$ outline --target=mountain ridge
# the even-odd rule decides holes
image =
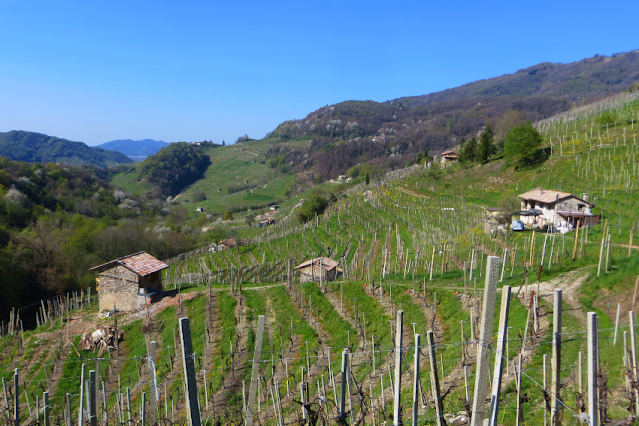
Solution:
[[[77,142],[40,133],[18,130],[14,130],[7,132],[0,132],[0,156],[5,156],[11,160],[35,163],[65,163],[71,165],[92,165],[103,167],[132,163],[132,160],[120,152],[108,150],[98,147],[90,147],[82,142]]]
[[[130,157],[147,157],[156,154],[160,149],[169,145],[170,143],[162,141],[150,139],[137,140],[125,139],[120,139],[107,142],[97,145],[97,147],[120,152]]]

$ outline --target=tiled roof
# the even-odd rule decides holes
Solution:
[[[572,194],[565,192],[550,190],[546,190],[542,188],[538,188],[519,195],[519,198],[526,200],[531,200],[540,202],[545,203],[553,203],[562,199],[573,196]]]
[[[337,267],[338,263],[330,258],[325,257],[321,257],[306,261],[295,267],[294,269],[300,269],[308,267],[312,265],[318,267],[322,267],[327,270],[331,270],[336,267]]]
[[[99,272],[119,265],[123,266],[141,276],[145,276],[158,271],[168,268],[168,265],[147,253],[143,251],[141,252],[119,258],[98,266],[92,268],[89,270]]]

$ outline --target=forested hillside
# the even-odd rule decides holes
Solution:
[[[88,164],[101,167],[132,163],[134,161],[118,151],[111,151],[95,147],[89,147],[81,142],[74,142],[64,139],[33,132],[21,131],[11,131],[0,134],[0,155],[16,161],[20,161],[46,163],[50,162],[59,163],[65,163],[71,165],[84,165]]]
[[[192,246],[199,233],[192,233],[191,228],[182,229],[183,216],[178,212],[170,214],[163,202],[146,200],[108,184],[110,170],[99,168],[17,162],[0,157],[0,276],[2,276],[3,296],[0,300],[0,315],[5,316],[11,307],[20,307],[36,300],[91,284],[95,280],[87,270],[93,266],[121,256],[143,250],[164,258],[186,250]]]
[[[204,153],[200,146],[182,142],[172,144],[167,147],[163,148],[155,155],[150,157],[143,162],[139,170],[139,178],[147,180],[156,185],[157,194],[165,196],[178,194],[185,186],[194,182],[202,177],[206,169],[211,163],[209,156]]]

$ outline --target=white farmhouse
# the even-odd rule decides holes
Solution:
[[[576,227],[578,221],[580,227],[589,226],[593,226],[599,223],[599,216],[592,214],[591,210],[594,205],[588,201],[588,194],[583,194],[582,199],[572,194],[565,192],[537,188],[520,195],[522,212],[521,221],[528,225],[545,229],[552,224],[558,229],[571,229]],[[535,211],[534,214],[525,215],[524,211],[530,212]]]

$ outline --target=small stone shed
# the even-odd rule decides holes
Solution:
[[[330,258],[324,257],[320,257],[306,261],[295,267],[294,269],[300,271],[300,283],[312,281],[319,282],[325,282],[334,280],[342,273],[341,269],[337,267],[338,263]]]
[[[149,299],[149,294],[162,290],[161,277],[161,270],[168,268],[168,265],[143,251],[122,257],[92,268],[90,270],[99,274],[96,280],[98,285],[99,307],[100,311],[105,310],[111,310],[115,307],[118,311],[127,312],[137,311],[145,306]]]

